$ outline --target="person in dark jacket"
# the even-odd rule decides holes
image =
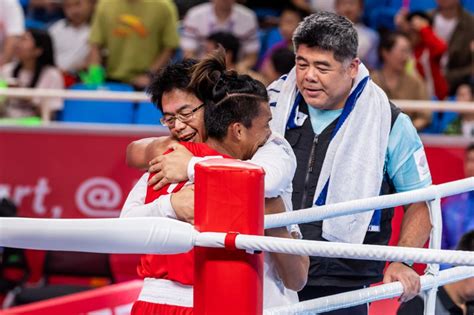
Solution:
[[[293,35],[296,58],[295,68],[268,87],[273,118],[271,126],[274,131],[284,133],[297,158],[297,168],[293,181],[293,206],[294,210],[426,187],[431,184],[431,178],[422,144],[409,118],[389,102],[386,95],[369,77],[368,71],[357,56],[358,38],[354,26],[348,19],[329,12],[319,12],[305,18]],[[307,300],[359,289],[382,280],[386,282],[400,281],[405,289],[400,299],[405,302],[417,295],[420,289],[419,277],[414,270],[400,262],[392,262],[384,272],[384,262],[318,257],[311,257],[308,283],[299,294],[300,300]],[[353,221],[340,217],[328,220],[299,224],[304,238],[308,240],[387,245],[391,234],[391,222],[393,210],[387,209],[363,218],[355,216]],[[428,238],[431,227],[428,209],[425,202],[406,204],[398,246],[422,247]],[[367,304],[331,312],[328,314],[367,314]]]

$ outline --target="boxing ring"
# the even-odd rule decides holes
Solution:
[[[263,251],[289,254],[387,261],[410,261],[428,264],[425,275],[421,277],[422,290],[426,292],[425,305],[425,314],[434,314],[437,287],[474,276],[474,252],[441,250],[441,213],[440,198],[474,190],[474,177],[408,192],[304,209],[288,213],[268,215],[263,219],[263,170],[247,163],[219,159],[202,162],[196,166],[195,226],[175,220],[163,218],[81,219],[50,219],[0,218],[0,246],[33,249],[78,251],[103,253],[172,254],[185,253],[196,247],[196,255],[208,255],[207,250],[218,250],[226,255],[245,252],[246,257],[256,257]],[[427,200],[429,206],[432,229],[428,249],[395,247],[286,239],[263,236],[263,228],[271,228],[303,223],[367,211],[403,205]],[[207,286],[197,280],[213,274],[214,280],[220,277],[219,271],[207,270],[202,273],[201,267],[206,266],[198,261],[195,268],[195,292],[194,296],[195,314],[215,314],[209,307],[221,308],[226,305],[235,305],[235,309],[228,314],[313,314],[357,305],[382,299],[400,296],[403,290],[401,283],[396,282],[298,303],[293,305],[262,310],[261,308],[252,313],[239,311],[238,301],[246,296],[255,299],[256,305],[262,305],[262,286],[248,281],[238,285],[238,290],[248,290],[248,294],[232,294],[224,287],[211,288],[216,292],[222,292],[216,300]],[[214,219],[222,213],[222,204],[229,204],[239,215],[244,212],[250,215],[239,224],[254,222],[251,228],[256,233],[245,233],[250,229],[235,230],[234,217]],[[460,266],[440,272],[438,265],[442,263]],[[262,269],[250,258],[251,274]],[[257,279],[262,277],[258,272],[247,279]],[[243,277],[234,268],[230,273],[236,273],[236,278]],[[230,300],[237,304],[228,304]]]

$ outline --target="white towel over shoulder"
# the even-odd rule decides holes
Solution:
[[[322,168],[315,194],[315,201],[329,178],[329,183],[326,204],[330,204],[369,197],[378,196],[381,188],[385,158],[390,130],[391,116],[390,106],[387,96],[376,84],[369,80],[360,94],[353,110],[329,145]],[[362,243],[374,211],[323,220],[323,236],[326,240],[351,243]],[[276,132],[284,133],[292,111],[297,113],[298,109],[292,109],[296,95],[295,68],[285,78],[277,81],[269,87],[270,102],[273,114],[272,127]],[[361,63],[351,94],[360,82],[369,75],[368,70]],[[297,126],[303,124],[295,114],[293,123]]]

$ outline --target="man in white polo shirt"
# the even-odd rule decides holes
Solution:
[[[235,0],[212,0],[212,1],[195,6],[188,11],[183,22],[183,29],[180,41],[180,45],[184,52],[184,56],[188,58],[201,58],[205,52],[204,47],[205,40],[209,35],[218,31],[225,31],[231,33],[239,39],[241,47],[241,55],[239,59],[237,67],[245,69],[250,69],[255,65],[260,47],[257,31],[258,31],[258,25],[257,18],[254,12],[242,5],[235,3]]]

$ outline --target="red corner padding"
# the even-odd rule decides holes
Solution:
[[[133,303],[137,298],[143,284],[142,280],[135,280],[127,282],[107,286],[101,288],[57,298],[54,298],[39,302],[13,308],[1,311],[0,315],[20,314],[37,315],[65,314],[72,315],[77,315],[81,314],[86,315],[100,314],[117,315],[122,315],[129,314]]]
[[[226,246],[235,249],[235,240],[237,233],[257,235],[263,235],[264,205],[264,172],[262,168],[248,163],[227,159],[210,159],[195,165],[195,228],[201,232],[221,232],[228,233],[226,239]],[[222,314],[231,315],[262,315],[263,303],[263,254],[251,254],[241,250],[233,250],[214,248],[195,247],[194,298],[194,315]]]

